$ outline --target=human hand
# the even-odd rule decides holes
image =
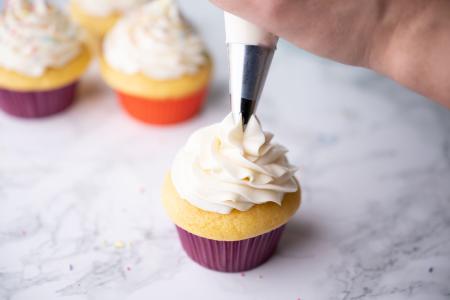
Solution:
[[[367,0],[363,1],[353,0],[209,0],[214,4],[271,32],[314,54],[348,64],[370,68],[392,78],[400,83],[445,105],[450,108],[450,26],[450,0]]]
[[[223,9],[246,19],[310,52],[348,64],[365,66],[369,64],[368,60],[374,48],[373,38],[376,32],[380,17],[385,6],[384,1],[377,0],[353,1],[340,0],[335,1],[325,0],[210,0]]]

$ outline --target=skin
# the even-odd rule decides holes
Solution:
[[[347,64],[369,68],[387,76],[407,87],[445,106],[450,108],[450,0],[276,0],[209,0],[214,4],[225,10],[250,21],[271,32],[314,54]]]

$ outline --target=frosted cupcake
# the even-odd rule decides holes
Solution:
[[[198,263],[210,269],[227,272],[238,272],[254,268],[268,260],[276,249],[285,225],[298,209],[300,204],[300,188],[294,176],[296,168],[289,164],[285,154],[287,150],[280,145],[272,143],[272,134],[263,131],[255,116],[251,118],[244,133],[241,124],[235,124],[231,115],[220,123],[199,130],[193,134],[174,160],[170,174],[165,179],[162,196],[164,205],[170,217],[175,224],[183,247],[189,256]]]
[[[12,115],[28,118],[42,117],[54,114],[65,109],[74,101],[77,84],[79,79],[88,66],[90,59],[89,51],[80,41],[78,28],[60,11],[44,1],[13,0],[8,2],[4,11],[0,16],[0,108]]]
[[[129,114],[142,121],[148,123],[164,124],[180,122],[193,116],[199,111],[205,98],[210,78],[212,65],[201,39],[186,22],[181,15],[173,0],[156,0],[145,5],[125,16],[105,37],[101,62],[102,75],[107,83],[115,90],[122,105]]]
[[[98,37],[103,37],[115,24],[124,13],[143,4],[150,0],[72,0],[70,4],[70,11],[73,19],[89,32]]]

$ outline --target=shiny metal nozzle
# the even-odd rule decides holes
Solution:
[[[244,130],[250,118],[254,113],[257,107],[267,76],[271,63],[274,54],[275,48],[271,48],[263,46],[250,45],[235,43],[230,43],[228,46],[230,72],[230,82],[229,86],[232,114],[236,123],[241,117]]]

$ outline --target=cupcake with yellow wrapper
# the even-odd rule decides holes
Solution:
[[[146,123],[165,124],[181,122],[195,115],[200,109],[205,99],[211,75],[212,64],[201,39],[183,18],[173,0],[155,0],[126,15],[106,36],[103,43],[103,53],[101,57],[101,70],[104,80],[115,90],[122,105],[127,112],[134,117]]]
[[[268,260],[274,252],[281,237],[285,225],[300,206],[300,187],[294,176],[296,168],[290,165],[286,157],[287,149],[272,142],[272,134],[263,131],[256,117],[251,118],[244,133],[241,122],[235,123],[230,114],[220,123],[199,130],[190,137],[187,143],[176,156],[169,175],[165,179],[162,195],[163,203],[170,218],[175,224],[183,247],[188,255],[196,262],[210,269],[227,272],[239,272],[254,268]]]
[[[30,118],[42,117],[54,114],[67,108],[74,100],[78,81],[90,63],[90,55],[86,46],[81,42],[78,28],[57,8],[42,0],[31,1],[27,0],[12,0],[7,3],[4,11],[0,16],[0,108],[8,113],[19,117]]]
[[[70,11],[72,18],[90,33],[97,37],[102,37],[113,27],[123,14],[149,1],[150,0],[71,0],[70,5]]]

